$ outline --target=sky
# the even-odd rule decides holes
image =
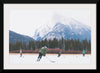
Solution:
[[[18,33],[32,37],[34,36],[35,29],[36,30],[39,26],[41,29],[41,25],[43,27],[45,25],[49,25],[49,27],[51,27],[56,23],[54,22],[61,20],[59,19],[63,17],[66,18],[73,18],[79,21],[84,24],[91,26],[90,21],[90,10],[88,9],[32,9],[34,10],[30,9],[24,9],[20,10],[16,9],[18,10],[11,10],[9,16],[9,29]],[[54,18],[56,17],[57,19]]]

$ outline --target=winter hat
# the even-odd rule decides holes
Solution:
[[[47,46],[43,46],[46,48],[47,48]]]

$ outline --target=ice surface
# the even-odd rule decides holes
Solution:
[[[91,55],[85,55],[84,58],[82,54],[80,55],[64,55],[66,54],[59,56],[61,57],[57,57],[57,55],[52,55],[54,54],[50,55],[46,55],[44,58],[44,55],[40,61],[37,61],[38,54],[33,55],[35,54],[31,55],[33,54],[29,55],[31,54],[27,55],[29,54],[26,55],[23,55],[21,58],[19,54],[15,55],[9,55],[9,63],[12,64],[90,64],[91,60]]]

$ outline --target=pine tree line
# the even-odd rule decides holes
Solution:
[[[48,48],[53,48],[51,49],[55,48],[59,48],[65,51],[70,50],[82,51],[84,49],[88,51],[91,51],[91,41],[89,40],[88,42],[87,39],[80,41],[78,40],[80,39],[76,40],[71,39],[69,40],[65,40],[62,36],[62,39],[61,40],[57,40],[55,37],[53,40],[49,39],[50,40],[45,39],[41,41],[29,41],[29,42],[27,45],[26,42],[16,41],[16,43],[9,43],[9,51],[15,50],[19,50],[21,48],[25,50],[34,50],[39,49],[44,46],[46,45]]]

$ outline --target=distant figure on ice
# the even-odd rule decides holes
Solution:
[[[85,50],[83,50],[82,54],[83,52],[83,56],[85,56]]]
[[[44,48],[43,46],[39,52],[39,55],[37,61],[41,61],[40,60],[42,57],[43,56],[47,55],[46,54],[47,47],[45,45]]]
[[[20,49],[20,57],[22,57],[22,49]]]
[[[61,52],[58,52],[58,57],[62,56],[61,55]]]

